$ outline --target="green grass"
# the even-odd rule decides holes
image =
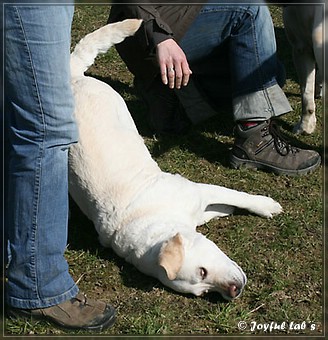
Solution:
[[[114,49],[98,59],[88,73],[110,83],[125,99],[150,151],[163,170],[181,174],[194,181],[216,184],[257,194],[269,195],[281,203],[285,212],[269,221],[252,215],[236,215],[210,222],[198,229],[212,240],[244,269],[248,277],[248,283],[241,298],[228,303],[214,293],[201,298],[176,293],[164,287],[156,280],[142,274],[111,251],[100,246],[94,228],[72,202],[69,232],[69,243],[66,254],[72,275],[79,283],[79,287],[91,297],[110,301],[118,311],[117,323],[103,334],[108,335],[237,335],[271,334],[284,335],[322,335],[323,263],[323,230],[322,168],[309,176],[299,177],[276,176],[268,173],[230,169],[228,165],[229,150],[233,142],[229,118],[224,119],[227,129],[222,129],[222,117],[231,117],[229,110],[225,109],[209,121],[195,127],[185,136],[157,139],[152,136],[144,118],[145,107],[136,95],[132,85],[132,77]],[[323,122],[322,105],[318,101],[318,128],[312,136],[294,136],[291,131],[294,123],[298,120],[301,108],[299,90],[288,44],[282,30],[281,9],[271,8],[276,28],[279,55],[287,67],[287,83],[285,89],[294,111],[281,119],[284,130],[297,145],[323,151]],[[87,33],[106,24],[109,6],[85,6],[76,6],[72,38],[73,44]],[[45,322],[29,322],[6,320],[6,332],[11,335],[88,335],[84,332],[69,332],[58,329]],[[267,334],[259,328],[251,331],[250,324],[289,323],[299,324],[306,321],[306,329],[294,329],[274,330]],[[242,331],[237,327],[240,321],[246,322],[247,328]],[[311,324],[315,326],[314,330],[309,329]]]

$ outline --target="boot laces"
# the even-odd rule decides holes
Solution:
[[[263,136],[271,135],[273,139],[275,147],[277,151],[280,155],[285,156],[289,154],[290,153],[297,153],[299,150],[295,147],[292,146],[283,134],[282,134],[277,125],[275,121],[270,121],[269,126],[264,127],[262,131],[264,132]]]
[[[88,302],[87,295],[83,293],[79,293],[77,296],[71,299],[72,304],[77,305],[81,307],[89,305],[88,304]]]

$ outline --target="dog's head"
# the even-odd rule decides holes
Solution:
[[[213,291],[219,292],[225,299],[230,300],[239,296],[243,289],[246,283],[246,276],[242,269],[219,249],[215,244],[200,233],[193,233],[192,239],[185,235],[178,233],[175,236],[163,243],[159,256],[159,264],[162,268],[162,274],[160,277],[162,283],[177,291],[184,293],[191,293],[197,296]]]

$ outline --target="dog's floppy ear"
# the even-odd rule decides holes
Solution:
[[[159,258],[159,265],[164,268],[168,276],[169,280],[174,280],[182,265],[183,260],[184,256],[184,251],[182,237],[178,232],[174,237],[163,243],[160,251]]]

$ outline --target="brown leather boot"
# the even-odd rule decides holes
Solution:
[[[250,168],[266,170],[277,174],[294,175],[306,174],[314,171],[321,164],[321,157],[316,151],[299,149],[289,144],[279,131],[274,121],[267,120],[253,127],[244,130],[240,124],[237,124],[235,128],[235,142],[233,147],[230,161],[233,168],[239,168],[243,166]]]
[[[75,329],[97,331],[101,331],[113,325],[115,321],[116,313],[114,308],[102,301],[88,299],[84,294],[79,293],[76,297],[57,305],[45,308],[37,309],[19,309],[10,307],[6,310],[9,317],[18,318],[28,318],[45,320],[67,329]]]

